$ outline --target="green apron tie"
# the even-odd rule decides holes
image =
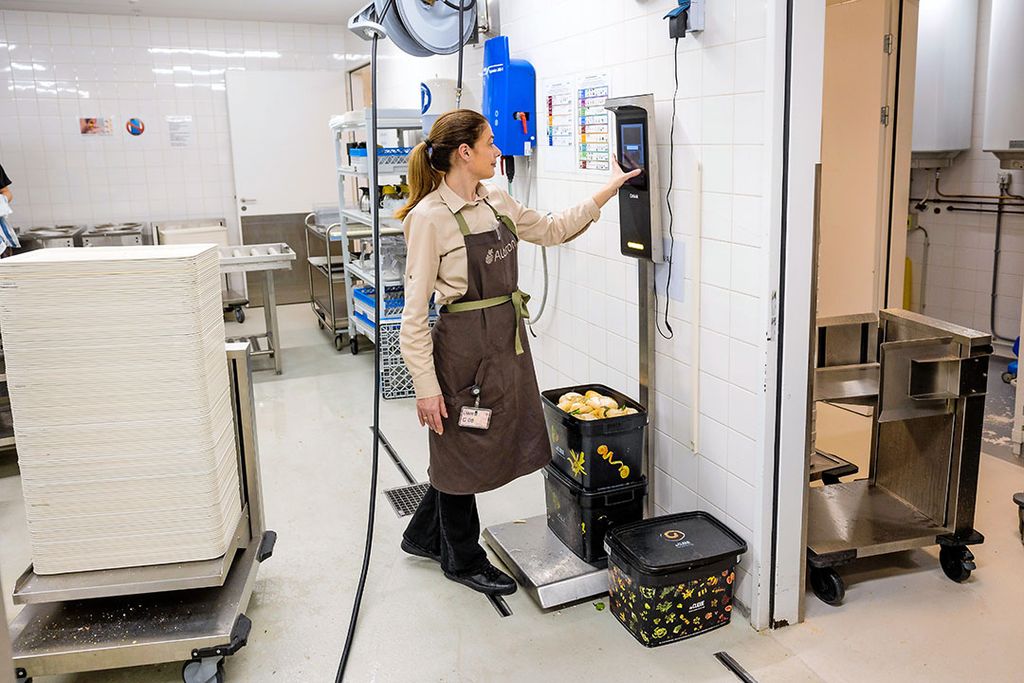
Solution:
[[[454,313],[479,310],[495,307],[511,302],[516,314],[515,348],[517,356],[524,353],[520,335],[520,321],[528,319],[529,315],[527,305],[531,296],[518,289],[511,294],[481,300],[451,303],[446,305],[445,309],[449,312]]]

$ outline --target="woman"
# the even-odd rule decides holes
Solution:
[[[407,553],[439,561],[446,577],[480,592],[505,595],[515,592],[516,583],[490,563],[479,542],[480,526],[474,494],[489,491],[545,466],[551,460],[538,388],[524,324],[528,297],[518,289],[517,247],[519,239],[543,245],[556,245],[575,238],[600,217],[600,209],[625,181],[641,172],[625,173],[614,163],[611,180],[592,198],[555,216],[546,216],[515,201],[507,193],[480,183],[494,176],[500,153],[486,118],[471,110],[455,110],[438,117],[428,138],[413,149],[409,164],[410,200],[397,214],[403,221],[408,250],[405,280],[405,304],[400,339],[402,353],[414,381],[420,425],[429,427],[430,486],[403,536],[402,547]],[[428,320],[429,301],[434,295],[442,314],[431,332]]]

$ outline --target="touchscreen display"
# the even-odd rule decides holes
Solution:
[[[645,161],[644,139],[643,124],[635,123],[637,124],[623,124],[620,128],[623,164],[626,170],[631,170],[644,167]]]

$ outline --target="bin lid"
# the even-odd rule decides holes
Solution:
[[[652,518],[638,522],[613,526],[607,533],[606,540],[608,547],[627,562],[645,573],[659,575],[667,574],[716,563],[727,558],[745,553],[747,549],[746,544],[740,537],[711,515],[701,510]]]

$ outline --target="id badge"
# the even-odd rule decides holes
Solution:
[[[484,430],[489,428],[492,413],[491,409],[467,406],[463,406],[461,410],[459,421],[460,427]]]
[[[474,406],[465,406],[461,408],[459,419],[459,426],[465,428],[484,430],[489,428],[492,410],[485,408],[480,408],[480,396],[481,390],[479,386],[472,387],[472,393],[475,398],[475,402]]]

